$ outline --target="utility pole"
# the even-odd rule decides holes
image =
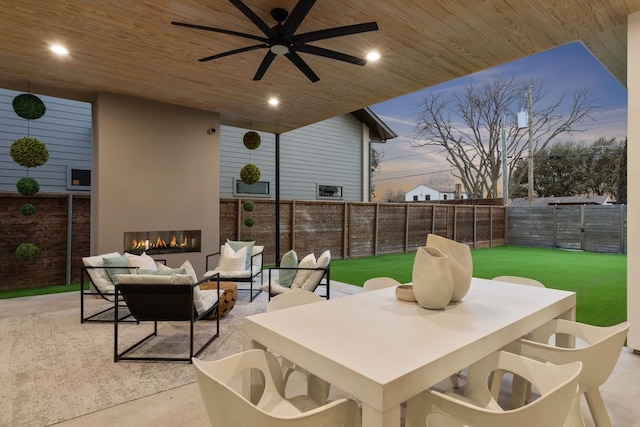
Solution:
[[[508,206],[509,196],[509,185],[508,168],[507,161],[506,138],[506,119],[503,113],[501,124],[501,145],[502,151],[501,155],[502,169],[502,182],[503,192],[504,206]]]
[[[528,173],[528,196],[529,206],[533,206],[533,193],[534,175],[533,170],[534,166],[533,159],[533,143],[532,128],[533,124],[532,115],[532,86],[530,86],[528,90],[527,102],[528,106]]]

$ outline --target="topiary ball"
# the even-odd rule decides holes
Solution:
[[[38,193],[40,188],[38,182],[32,178],[26,177],[21,179],[17,182],[16,186],[19,193],[24,196],[32,196]]]
[[[248,227],[252,227],[255,223],[255,219],[251,217],[247,217],[246,219],[245,217],[244,224]]]
[[[33,261],[38,258],[39,252],[39,247],[32,243],[24,243],[19,245],[16,249],[15,253],[17,258],[22,261],[29,262]]]
[[[46,111],[45,105],[41,99],[34,95],[30,94],[20,94],[13,99],[12,105],[15,113],[21,117],[28,120],[37,119],[43,116]]]
[[[28,168],[40,166],[47,162],[49,158],[48,150],[45,144],[34,138],[25,137],[14,141],[10,148],[10,155],[15,162],[20,165]]]
[[[241,169],[240,174],[241,179],[245,184],[250,185],[257,183],[259,180],[261,175],[260,170],[256,165],[252,164],[247,164]]]
[[[246,212],[250,212],[254,210],[255,206],[255,205],[254,201],[250,200],[248,200],[243,203],[243,207]]]
[[[259,134],[258,133],[253,131],[249,131],[244,134],[243,139],[244,146],[248,149],[252,150],[256,149],[260,146],[261,142],[261,138]]]
[[[35,213],[36,209],[34,205],[29,203],[24,203],[26,204],[21,205],[19,209],[21,213],[25,216],[29,216]]]

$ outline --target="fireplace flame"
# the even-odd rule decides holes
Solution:
[[[179,242],[175,233],[169,240],[169,243],[159,236],[154,240],[141,240],[133,239],[131,243],[131,249],[136,250],[163,249],[173,248],[178,249],[183,249],[189,247],[189,240],[186,235],[181,238]]]

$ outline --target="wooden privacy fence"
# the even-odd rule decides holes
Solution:
[[[506,208],[506,244],[540,247],[546,247],[607,253],[627,253],[627,205],[609,205],[605,206],[585,205],[579,206],[510,207]]]
[[[467,244],[474,248],[504,245],[504,208],[500,206],[390,203],[333,202],[321,201],[280,201],[280,257],[287,251],[293,248],[300,254],[314,253],[318,255],[329,248],[333,259],[371,256],[384,254],[413,252],[426,243],[427,234],[432,233]],[[275,251],[275,202],[271,200],[255,200],[255,209],[250,212],[244,211],[241,199],[221,199],[220,204],[220,239],[222,244],[226,239],[246,240],[251,239],[265,246],[265,262],[273,264],[276,260]],[[251,216],[256,220],[253,227],[246,227],[243,220]]]

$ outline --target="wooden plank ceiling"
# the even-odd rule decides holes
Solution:
[[[363,67],[306,54],[300,54],[321,80],[313,84],[284,57],[276,57],[261,82],[252,79],[267,49],[260,49],[202,63],[199,58],[255,44],[253,40],[170,25],[172,20],[223,28],[262,36],[261,32],[227,0],[0,0],[0,87],[90,102],[99,91],[112,92],[222,113],[222,123],[280,133],[355,110],[570,42],[582,41],[622,84],[626,86],[626,17],[640,10],[640,0],[503,0],[481,1],[413,0],[317,0],[296,33],[373,21],[378,22],[379,30],[320,41],[311,44],[361,57],[371,49],[379,50],[382,58]],[[269,12],[274,6],[292,10],[297,0],[245,0],[246,4],[269,25],[274,24]],[[47,48],[54,41],[66,45],[71,52],[67,58],[55,58]],[[267,100],[271,95],[281,99],[278,108],[268,107]]]

